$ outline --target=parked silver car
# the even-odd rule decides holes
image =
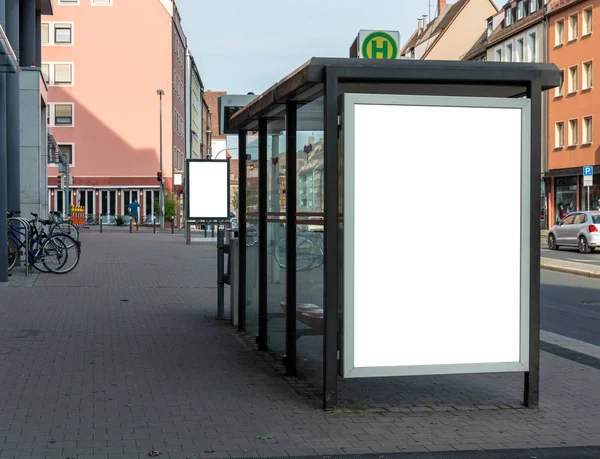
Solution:
[[[553,250],[557,249],[561,246],[568,246],[577,247],[581,253],[591,253],[596,247],[600,247],[600,211],[582,211],[580,212],[573,212],[564,217],[558,224],[553,226],[549,231],[548,240],[548,247]]]

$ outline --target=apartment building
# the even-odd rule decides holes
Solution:
[[[209,127],[210,127],[210,150],[211,148],[210,156],[214,159],[225,159],[226,155],[227,141],[227,136],[219,134],[218,115],[218,101],[219,97],[227,94],[227,92],[221,91],[206,91],[204,94],[204,98],[211,116]]]
[[[186,61],[186,40],[177,8],[173,0],[54,0],[54,16],[42,16],[43,61],[42,67],[49,94],[48,125],[61,150],[69,155],[73,181],[69,201],[83,206],[91,221],[102,218],[105,223],[114,222],[117,216],[128,214],[127,204],[137,198],[146,222],[152,222],[160,186],[157,175],[160,169],[160,154],[162,150],[162,168],[166,194],[179,196],[183,190],[183,173],[186,145],[185,77]],[[51,163],[48,167],[49,196],[52,209],[66,210],[67,200],[64,191],[57,188],[57,166]],[[162,149],[160,143],[161,133],[160,114],[162,108]]]
[[[186,131],[187,135],[186,144],[186,159],[201,159],[206,157],[206,146],[203,142],[203,133],[202,129],[203,123],[203,101],[204,87],[194,57],[188,48],[186,55],[187,55],[186,72],[186,107],[187,111],[186,122]]]
[[[547,35],[547,23],[545,15],[545,6],[546,0],[509,0],[500,11],[487,19],[487,26],[480,37],[471,48],[461,59],[468,60],[498,62],[528,62],[537,63],[548,62]],[[540,185],[541,205],[540,214],[542,227],[547,226],[547,195],[549,190],[544,176],[548,169],[547,153],[548,133],[546,128],[548,116],[548,105],[547,100],[543,99],[542,110],[542,153]]]
[[[459,60],[461,56],[468,52],[481,35],[481,31],[485,26],[487,19],[498,12],[497,8],[493,0],[459,0],[451,4],[447,4],[446,0],[437,0],[437,16],[429,23],[425,15],[418,23],[418,27],[400,51],[400,56],[424,60]]]
[[[548,94],[549,104],[549,117],[548,121],[549,139],[548,151],[549,169],[547,175],[550,189],[549,198],[549,219],[553,223],[570,211],[587,209],[588,197],[587,188],[583,186],[583,166],[594,166],[593,186],[589,190],[589,200],[591,207],[597,207],[600,196],[600,144],[597,133],[600,132],[600,115],[595,114],[596,108],[600,106],[600,94],[594,83],[594,66],[600,53],[600,41],[595,30],[600,4],[600,0],[557,0],[548,2],[547,10],[549,33],[549,59],[560,68],[562,76],[562,85]]]

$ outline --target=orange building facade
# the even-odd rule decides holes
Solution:
[[[600,0],[558,0],[547,3],[549,61],[555,63],[561,71],[563,76],[561,88],[549,91],[548,136],[548,171],[546,175],[546,181],[548,188],[548,223],[550,227],[568,212],[588,209],[588,189],[590,208],[599,207],[600,191],[600,114],[595,114],[595,109],[600,107],[600,88],[596,87],[594,76],[595,65],[600,62],[600,42],[598,35],[598,16],[600,12]],[[583,166],[594,166],[593,187],[583,187]]]

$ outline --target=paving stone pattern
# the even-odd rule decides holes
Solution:
[[[600,445],[600,370],[542,352],[541,409],[531,410],[520,407],[522,374],[363,380],[340,383],[341,398],[347,406],[332,413],[321,412],[316,399],[302,393],[303,381],[284,377],[278,362],[270,355],[256,351],[247,336],[240,336],[226,321],[213,319],[216,312],[216,248],[205,242],[186,247],[182,235],[142,233],[83,232],[82,263],[70,275],[39,275],[33,286],[16,282],[0,291],[0,458],[144,458],[152,448],[161,452],[160,458],[300,456],[387,453]]]

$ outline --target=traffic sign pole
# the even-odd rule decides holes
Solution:
[[[590,194],[591,192],[590,187],[593,186],[593,166],[584,166],[583,169],[583,173],[584,181],[583,185],[587,188],[587,210],[589,211],[591,210],[590,203]]]

